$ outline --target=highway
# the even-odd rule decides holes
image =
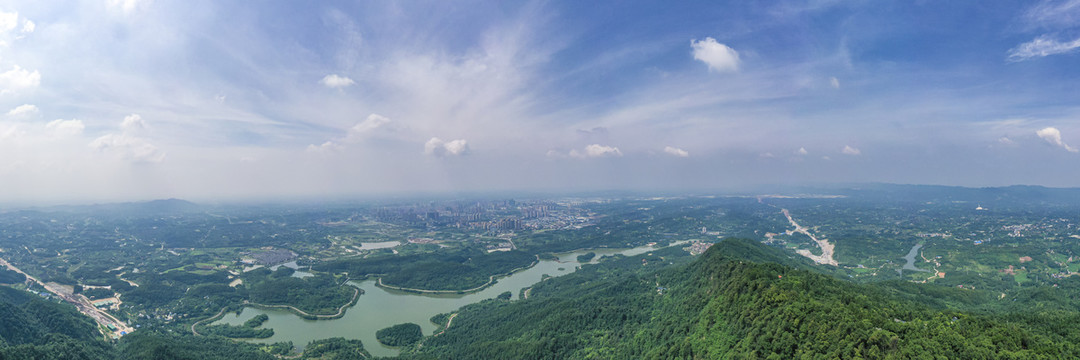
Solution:
[[[32,281],[63,300],[73,305],[82,313],[92,318],[99,324],[106,328],[110,325],[114,326],[116,330],[112,331],[111,337],[116,338],[128,333],[131,333],[134,329],[107,313],[94,307],[85,296],[72,293],[62,286],[54,283],[47,284],[40,281],[36,278],[22,271],[5,260],[0,257],[0,264],[14,271],[22,274]]]

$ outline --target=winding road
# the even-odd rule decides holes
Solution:
[[[454,319],[458,314],[459,313],[453,313],[455,314],[451,314],[444,328],[439,332],[431,336],[438,336],[444,333],[450,327],[452,322]]]
[[[483,289],[493,284],[496,278],[507,276],[519,271],[533,267],[539,262],[539,257],[537,260],[527,266],[514,269],[506,273],[489,276],[489,281],[482,285],[470,289],[458,290],[429,290],[408,288],[384,284],[381,277],[377,280],[377,286],[395,290],[419,293],[442,294],[460,294],[476,292]]]
[[[258,307],[275,308],[286,308],[304,316],[311,317],[318,319],[331,319],[339,317],[344,313],[344,309],[354,304],[360,293],[360,288],[351,285],[354,289],[354,294],[352,300],[341,306],[335,314],[331,315],[325,315],[311,314],[290,305],[271,305],[252,303],[245,300],[244,304]]]

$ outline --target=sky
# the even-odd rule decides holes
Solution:
[[[1029,184],[1071,188],[1080,183],[1080,0],[1032,1],[424,1],[220,1],[90,0],[86,1],[0,1],[0,203],[67,203],[141,200],[173,197],[205,201],[292,197],[340,197],[417,192],[644,190],[723,190],[762,184],[814,184],[872,182],[982,186]]]

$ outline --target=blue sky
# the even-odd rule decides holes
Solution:
[[[201,200],[381,194],[420,191],[647,189],[677,190],[727,189],[756,184],[883,182],[985,186],[1019,184],[1080,187],[1080,0],[964,2],[912,1],[492,2],[481,1],[261,2],[102,0],[67,2],[17,1],[0,4],[0,173],[3,202],[77,202],[179,197]]]

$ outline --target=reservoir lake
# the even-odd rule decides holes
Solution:
[[[616,254],[631,256],[653,251],[654,247],[645,246],[629,249],[595,249],[556,254],[559,260],[542,260],[532,267],[498,279],[495,284],[478,292],[467,294],[418,294],[387,289],[376,286],[375,279],[349,282],[363,290],[355,305],[347,309],[343,317],[330,320],[306,320],[286,310],[245,308],[239,314],[230,313],[212,324],[226,324],[239,325],[262,313],[270,317],[262,326],[274,329],[274,336],[263,339],[244,339],[256,343],[271,343],[290,340],[301,352],[309,341],[336,337],[361,340],[366,350],[375,356],[395,356],[399,352],[396,348],[384,346],[375,339],[376,330],[397,324],[409,322],[420,325],[425,335],[432,335],[436,327],[429,319],[436,314],[452,312],[465,305],[492,298],[509,290],[517,300],[520,290],[542,281],[543,275],[559,276],[574,272],[581,264],[576,259],[578,255],[593,252],[597,255],[590,263],[596,263],[601,257]],[[307,273],[299,271],[293,276],[311,276]],[[682,241],[670,244],[676,246],[686,242]],[[285,266],[296,267],[295,262]]]

